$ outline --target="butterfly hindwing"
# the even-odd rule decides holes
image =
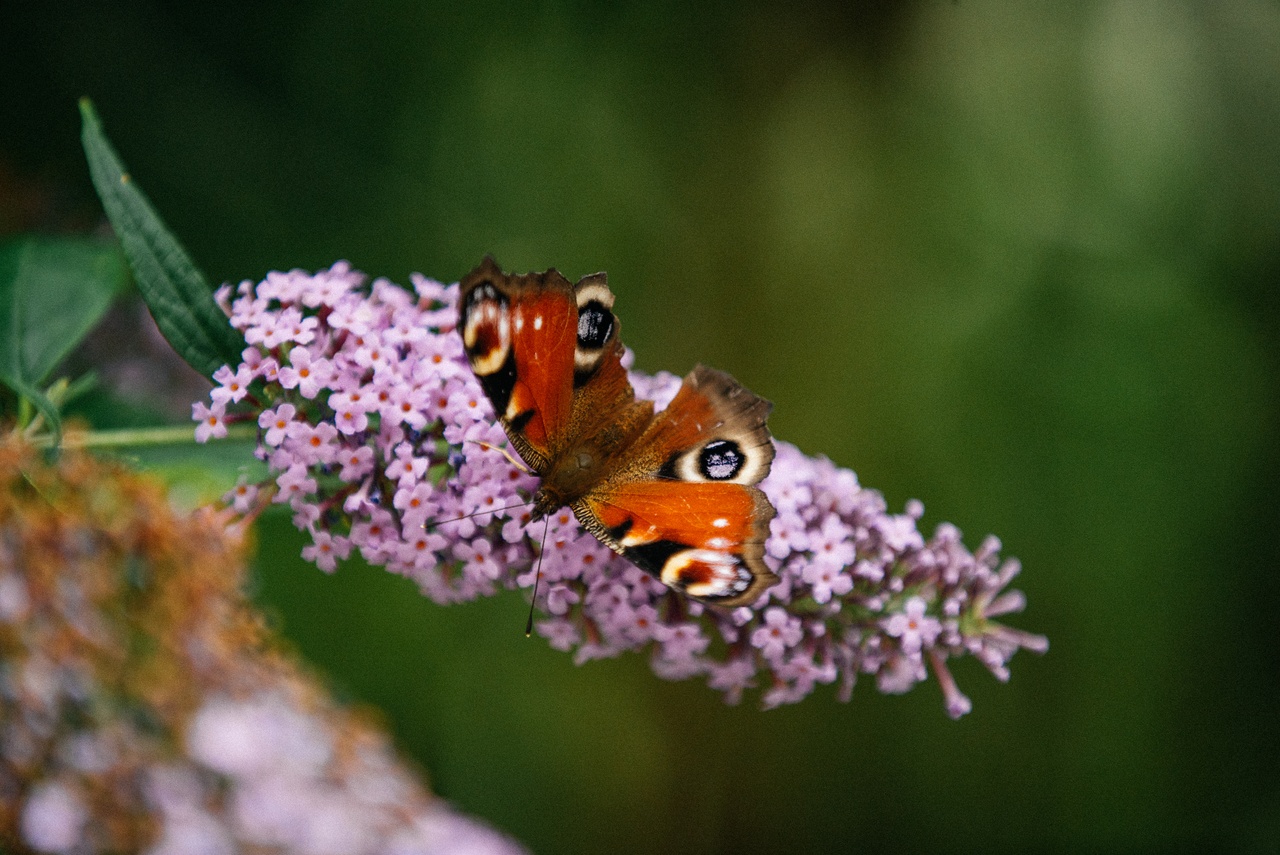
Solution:
[[[727,607],[751,603],[778,579],[763,562],[763,546],[774,511],[762,491],[755,487],[733,484],[652,481],[636,481],[589,495],[573,506],[576,515],[594,535],[667,585],[696,598]]]
[[[627,461],[598,488],[573,505],[576,515],[597,537],[666,584],[704,601],[731,606],[751,603],[778,579],[763,562],[764,546],[775,511],[762,491],[753,486],[766,476],[775,453],[765,422],[771,406],[722,372],[700,366],[688,375],[677,395],[637,441]]]

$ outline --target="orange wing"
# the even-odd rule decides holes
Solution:
[[[542,473],[555,452],[556,439],[565,435],[572,412],[575,351],[578,334],[578,309],[573,286],[553,269],[541,274],[507,276],[490,257],[462,280],[459,324],[469,361],[515,447],[534,470]]]
[[[696,598],[727,606],[750,604],[778,580],[763,562],[764,543],[775,511],[762,491],[750,485],[727,483],[653,480],[624,483],[614,489],[595,491],[573,506],[576,515],[598,538],[667,585]]]
[[[771,405],[745,389],[727,374],[700,366],[688,375],[669,407],[657,415],[605,481],[572,506],[580,521],[606,544],[671,587],[708,602],[732,606],[752,603],[778,579],[763,562],[764,546],[775,511],[762,491],[753,486],[767,475],[775,452],[765,423]]]

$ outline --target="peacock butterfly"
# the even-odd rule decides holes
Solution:
[[[555,269],[521,276],[504,274],[490,257],[461,280],[459,327],[468,359],[515,449],[541,481],[533,501],[533,519],[541,519],[567,504],[584,527],[607,546],[673,588],[707,603],[728,606],[748,605],[779,580],[763,561],[764,544],[775,510],[757,484],[767,475],[775,453],[766,423],[772,404],[750,392],[727,374],[700,365],[687,375],[670,405],[655,414],[653,401],[637,400],[623,364],[618,320],[612,310],[615,299],[603,273],[586,276],[574,286]]]

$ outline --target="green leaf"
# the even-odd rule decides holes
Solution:
[[[0,244],[0,379],[13,389],[20,382],[37,387],[96,324],[128,281],[128,270],[117,243],[85,238],[49,238],[25,237]]]
[[[79,102],[82,119],[82,141],[94,183],[108,217],[123,246],[139,288],[161,332],[182,358],[207,377],[224,364],[238,364],[245,342],[215,302],[211,286],[126,171],[121,160],[104,135],[92,103],[86,97]]]

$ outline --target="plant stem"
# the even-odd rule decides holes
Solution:
[[[194,443],[194,427],[185,425],[83,432],[71,430],[64,435],[62,445],[67,448],[100,448],[138,446],[152,446]],[[257,426],[245,424],[228,427],[228,434],[224,441],[249,440],[256,438]],[[33,444],[38,447],[48,447],[51,441],[49,435],[33,438]]]

